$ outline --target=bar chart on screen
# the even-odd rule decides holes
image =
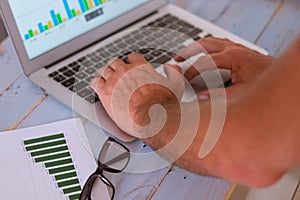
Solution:
[[[50,9],[49,14],[49,20],[46,22],[38,22],[36,27],[28,30],[24,35],[24,40],[27,40],[37,35],[45,32],[51,29],[69,21],[83,14],[87,22],[103,14],[103,10],[100,6],[112,0],[79,0],[75,1],[69,0],[60,0],[62,1],[57,1],[61,6],[62,13],[53,9]],[[72,2],[73,7],[71,7],[69,1]]]
[[[41,1],[31,0],[8,0],[10,7],[16,23],[20,38],[19,39],[23,42],[27,55],[30,60],[50,51],[76,41],[88,43],[89,39],[85,34],[89,34],[94,35],[93,39],[99,35],[99,39],[105,35],[102,35],[102,27],[107,32],[109,22],[116,20],[129,11],[134,9],[151,0],[148,0],[94,0],[45,0]]]

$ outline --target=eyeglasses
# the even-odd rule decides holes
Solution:
[[[108,138],[108,139],[105,143],[98,157],[98,167],[95,172],[91,174],[84,186],[79,199],[82,200],[91,200],[91,196],[95,181],[99,179],[106,185],[110,195],[111,199],[112,200],[114,199],[115,191],[115,189],[112,183],[103,175],[103,171],[109,172],[112,173],[121,173],[127,166],[129,162],[130,158],[130,152],[128,148],[123,145],[112,138]]]

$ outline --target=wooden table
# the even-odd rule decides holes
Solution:
[[[272,56],[278,56],[292,41],[300,31],[300,1],[296,0],[223,0],[189,0],[185,1],[179,1],[184,8],[242,37],[267,49]],[[71,118],[73,117],[73,112],[68,108],[33,84],[24,76],[17,59],[10,40],[8,39],[5,46],[6,53],[0,56],[0,130],[10,130],[18,128],[25,127]],[[182,199],[219,200],[224,198],[231,185],[230,181],[199,176],[195,175],[175,166],[169,166],[161,170],[149,173],[141,174],[131,174],[109,175],[109,177],[117,188],[116,199],[128,200],[159,199]],[[142,152],[151,150],[140,141],[136,141],[128,144],[129,148]],[[92,124],[84,120],[85,126],[88,132],[98,134],[103,134],[101,130]],[[172,4],[176,0],[170,0]]]

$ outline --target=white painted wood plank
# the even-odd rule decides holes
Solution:
[[[48,97],[27,117],[18,127],[18,128],[22,128],[31,126],[42,125],[42,124],[54,122],[62,120],[69,119],[73,117],[73,113],[71,109],[68,108],[68,107],[61,103],[59,101],[52,97]]]
[[[167,199],[182,200],[192,200],[196,199],[203,200],[219,200],[223,199],[226,193],[230,186],[230,182],[224,180],[207,177],[202,176],[198,176],[175,166],[165,179],[152,199],[155,200]]]
[[[0,94],[12,84],[17,78],[21,76],[23,72],[22,71],[15,51],[13,47],[11,39],[7,39],[4,43],[4,54],[0,55],[0,76],[1,74],[0,83]]]
[[[33,83],[24,76],[23,76],[15,82],[10,88],[1,94],[0,101],[0,130],[5,130],[12,127],[17,124],[17,122],[21,119],[27,114],[29,110],[33,108],[39,100],[43,99],[45,95],[42,90],[37,87],[33,85]]]
[[[267,24],[269,20],[273,14],[277,6],[279,5],[280,1],[254,0],[250,1],[246,0],[241,0],[237,1],[232,1],[220,18],[218,18],[215,22],[222,27],[252,42],[254,42],[263,29]]]
[[[197,15],[209,21],[216,21],[222,14],[226,10],[227,10],[229,5],[230,5],[231,0],[221,0],[223,1],[217,0],[209,0],[211,1],[205,0],[196,0],[198,1],[192,0],[187,0],[187,2],[184,7],[184,8]]]
[[[290,44],[300,33],[300,25],[299,21],[300,17],[300,2],[297,0],[289,0],[291,1],[286,1],[278,7],[276,14],[258,42],[258,44],[267,48],[271,55],[277,56],[283,52]]]

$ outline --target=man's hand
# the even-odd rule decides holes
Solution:
[[[180,68],[176,66],[166,65],[165,70],[167,78],[156,72],[152,65],[147,62],[144,57],[136,53],[129,55],[127,63],[120,59],[112,59],[107,66],[97,72],[101,77],[93,80],[90,87],[95,90],[108,114],[117,124],[122,130],[138,138],[145,137],[145,135],[141,136],[134,128],[139,127],[144,127],[150,124],[153,120],[149,114],[150,108],[154,105],[162,105],[167,102],[181,100],[185,88],[182,74]]]
[[[205,71],[212,70],[218,68],[231,70],[231,77],[233,86],[226,89],[227,96],[235,95],[239,93],[248,86],[271,65],[273,59],[272,57],[263,55],[257,52],[239,44],[234,43],[226,39],[222,39],[210,37],[210,38],[201,39],[187,48],[181,51],[175,58],[176,61],[181,62],[187,59],[200,53],[207,53],[207,55],[199,59],[186,71],[185,75],[186,79],[190,81],[200,74]],[[216,89],[209,91],[205,91],[198,94],[199,99],[208,99],[210,94],[214,93],[216,95],[224,91]],[[203,52],[206,50],[208,52]]]
[[[5,50],[2,44],[0,44],[0,55],[5,53]]]
[[[261,187],[269,185],[277,180],[287,171],[299,165],[299,124],[297,120],[300,114],[298,107],[300,96],[293,92],[299,81],[297,74],[299,59],[299,42],[294,45],[288,52],[269,67],[272,61],[271,57],[265,56],[227,40],[212,38],[208,38],[198,41],[206,50],[212,59],[218,67],[231,70],[232,74],[233,86],[225,90],[228,95],[226,119],[220,138],[210,153],[205,158],[199,159],[199,151],[209,128],[213,110],[210,101],[199,101],[197,105],[200,110],[195,109],[194,102],[185,103],[183,109],[187,113],[183,117],[178,102],[184,90],[184,82],[179,68],[175,66],[166,67],[167,78],[157,73],[149,63],[141,56],[137,54],[129,55],[128,64],[118,59],[112,60],[105,69],[100,72],[101,78],[95,79],[90,85],[97,92],[105,108],[110,116],[117,124],[124,131],[144,140],[155,150],[168,146],[160,155],[183,168],[198,174],[211,175],[224,178],[251,186]],[[156,136],[148,140],[144,139],[143,131],[134,132],[131,128],[136,125],[142,127],[157,123],[164,126],[163,131],[158,131]],[[202,58],[185,73],[186,79],[191,80],[202,72],[211,69],[209,65],[205,66]],[[178,149],[185,149],[186,142],[182,140],[173,144],[173,138],[177,140],[178,132],[182,138],[189,138],[193,132],[188,129],[191,124],[199,125],[196,129],[196,134],[187,150],[177,159]],[[180,62],[203,51],[194,45],[182,51],[175,59]],[[163,123],[161,115],[151,115],[152,106],[157,104],[162,105],[167,113],[167,118]],[[249,87],[250,89],[242,95],[233,95]],[[181,123],[190,125],[186,128],[182,128]],[[194,113],[200,114],[201,110],[201,121]],[[264,74],[262,78],[257,78],[262,73]]]

